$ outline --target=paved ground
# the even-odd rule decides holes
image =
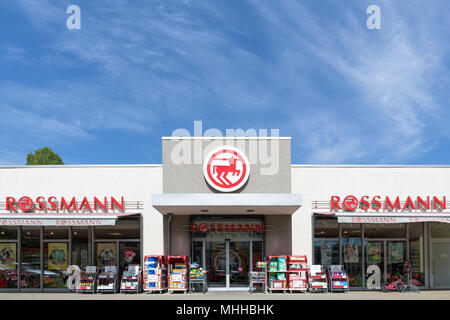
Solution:
[[[200,293],[186,294],[179,293],[167,294],[89,294],[61,293],[0,293],[0,300],[162,300],[199,300],[203,299],[210,300],[450,300],[450,290],[440,291],[423,291],[419,293],[403,293],[363,292],[333,293],[293,293],[285,294],[281,293],[265,294],[258,293],[250,294],[246,292],[209,292],[205,294]]]

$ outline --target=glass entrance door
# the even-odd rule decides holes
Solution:
[[[207,270],[208,284],[210,288],[229,288],[248,287],[249,283],[248,273],[253,270],[252,265],[256,265],[256,262],[263,260],[262,241],[230,241],[193,241],[192,262],[196,262]]]
[[[204,242],[205,250],[205,267],[208,272],[208,282],[209,286],[214,287],[226,287],[227,264],[226,266],[227,257],[226,242],[224,241],[208,241]]]
[[[450,240],[448,241],[433,241],[431,250],[432,252],[431,256],[432,262],[432,282],[433,288],[446,288],[450,287],[450,270],[449,266],[450,262]]]
[[[230,287],[248,287],[249,284],[248,279],[248,274],[250,270],[250,241],[230,241],[228,247],[229,267]]]

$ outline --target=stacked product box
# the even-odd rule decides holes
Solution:
[[[144,282],[146,291],[167,289],[167,268],[165,262],[165,256],[146,256],[144,259]]]
[[[249,275],[253,282],[254,283],[265,283],[265,272],[249,272]]]
[[[286,256],[269,256],[269,288],[275,290],[285,289],[287,286],[286,270],[287,272]]]
[[[291,255],[288,258],[289,282],[289,289],[292,291],[297,290],[306,291],[308,282],[307,269],[307,257],[304,255],[297,256]]]
[[[116,289],[116,283],[117,271],[115,266],[106,266],[103,271],[98,274],[97,287],[97,292],[102,292],[115,291]]]
[[[184,264],[175,264],[174,267],[171,272],[169,279],[169,289],[186,289],[187,285],[186,278],[187,269],[185,268],[188,267]]]
[[[310,268],[310,277],[309,275],[310,281],[310,289],[314,289],[318,290],[320,289],[324,291],[328,291],[328,281],[327,276],[322,265],[311,265]]]
[[[343,266],[341,265],[333,265],[331,266],[330,267],[329,275],[330,281],[330,288],[333,292],[334,289],[340,289],[342,290],[349,289],[349,283],[347,274],[344,270]]]
[[[307,274],[306,276],[307,271],[300,271],[297,273],[293,273],[289,275],[289,288],[294,289],[306,289],[307,285]]]

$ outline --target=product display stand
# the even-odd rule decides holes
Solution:
[[[97,293],[105,293],[109,292],[116,293],[117,291],[117,281],[118,283],[117,271],[116,266],[106,266],[103,271],[98,274],[97,281]]]
[[[157,292],[161,293],[168,289],[167,282],[167,260],[165,256],[157,255],[150,255],[144,257],[144,291],[148,293]]]
[[[79,284],[76,285],[76,293],[95,293],[95,287],[97,276],[97,270],[96,266],[85,266],[85,271],[80,273],[80,277]]]
[[[187,293],[188,289],[188,267],[189,265],[188,258],[185,254],[184,256],[168,256],[168,261],[169,283],[169,287],[168,292],[172,293],[176,291],[180,291],[186,293]]]
[[[308,276],[307,259],[307,255],[288,255],[288,270],[289,290],[292,294],[293,291],[299,291],[306,292],[308,289]]]
[[[141,276],[141,270],[139,266],[140,265],[129,265],[126,271],[124,271],[122,275],[120,289],[120,293],[129,292],[134,293],[138,293],[140,292]]]
[[[326,272],[323,267],[322,265],[311,265],[308,270],[309,286],[310,292],[317,291],[321,291],[327,293],[328,291],[328,281]]]
[[[287,266],[287,255],[283,255],[279,256],[268,256],[268,277],[267,281],[269,282],[268,289],[269,293],[272,293],[274,291],[281,291],[286,292],[287,288],[287,273],[288,275]]]
[[[331,292],[338,291],[348,292],[349,290],[349,282],[347,274],[344,269],[345,268],[341,265],[331,265],[328,269],[329,286]]]
[[[250,294],[252,293],[259,287],[263,290],[263,294],[267,292],[267,262],[258,262],[256,263],[257,271],[249,272],[249,290]]]
[[[189,292],[191,293],[195,291],[194,289],[196,284],[201,285],[202,289],[203,294],[207,291],[207,280],[206,271],[203,270],[197,263],[193,263],[191,266],[189,276]]]

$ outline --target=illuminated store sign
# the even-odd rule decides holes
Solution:
[[[250,170],[249,161],[243,152],[236,148],[228,146],[222,146],[215,149],[205,158],[203,170],[205,179],[212,188],[222,192],[231,192],[240,189],[248,180]]]
[[[249,224],[239,223],[191,223],[191,232],[264,232],[264,225],[256,223]]]
[[[355,211],[356,209],[367,211],[371,209],[375,211],[422,211],[420,212],[429,211],[441,211],[447,209],[446,197],[439,198],[435,196],[420,197],[420,196],[415,197],[407,196],[406,198],[402,199],[398,196],[394,198],[389,196],[383,197],[377,195],[370,198],[369,196],[365,195],[359,198],[352,195],[348,195],[341,200],[341,197],[337,196],[331,196],[331,211]]]
[[[22,196],[18,198],[10,196],[6,196],[6,210],[12,213],[19,212],[61,212],[94,212],[98,210],[105,212],[116,210],[123,212],[124,210],[124,200],[123,196],[118,200],[112,196],[108,198],[106,197],[101,198],[93,197],[93,199],[89,199],[85,196],[81,201],[77,201],[76,197],[68,198],[51,196],[47,198],[39,196],[34,199],[28,196]]]

